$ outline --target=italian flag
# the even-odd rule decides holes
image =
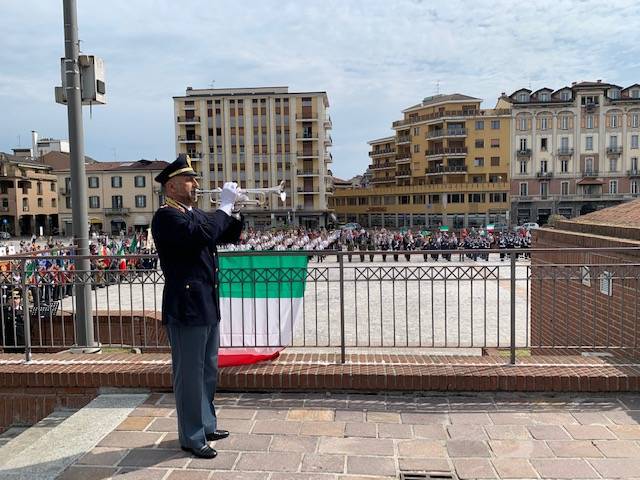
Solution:
[[[250,363],[267,358],[274,358],[280,350],[292,343],[294,327],[302,322],[304,296],[308,259],[306,255],[283,256],[275,253],[269,256],[221,256],[219,260],[220,302],[221,312],[220,335],[220,366],[232,364]],[[231,360],[230,354],[244,358],[244,361],[227,362]]]

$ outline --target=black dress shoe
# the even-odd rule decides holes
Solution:
[[[211,459],[217,457],[217,451],[208,445],[205,445],[200,448],[196,449],[187,447],[181,447],[182,450],[191,453],[195,456],[200,458]]]
[[[206,440],[209,441],[214,441],[223,439],[228,437],[229,436],[229,432],[225,430],[215,430],[214,432],[207,434],[206,435]]]

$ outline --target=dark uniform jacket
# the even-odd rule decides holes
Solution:
[[[201,326],[214,324],[220,321],[218,282],[218,258],[216,245],[238,242],[244,222],[228,215],[222,211],[207,212],[194,208],[190,211],[184,212],[169,206],[162,206],[154,215],[152,222],[152,232],[165,280],[162,305],[163,324],[194,326]]]

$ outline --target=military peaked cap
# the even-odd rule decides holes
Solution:
[[[198,175],[194,170],[192,166],[190,157],[185,154],[180,154],[177,158],[158,174],[155,178],[156,181],[163,185],[171,178],[179,175],[198,176]]]

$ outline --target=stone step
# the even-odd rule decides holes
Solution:
[[[56,412],[32,427],[24,431],[0,448],[0,478],[10,480],[53,480],[66,468],[91,449],[103,438],[112,431],[139,405],[147,398],[148,394],[105,394],[97,397],[85,407],[75,412],[64,411]]]
[[[78,409],[59,409],[30,427],[23,427],[19,426],[13,427],[4,432],[0,437],[0,467],[11,458],[19,454],[26,448],[78,411]]]

